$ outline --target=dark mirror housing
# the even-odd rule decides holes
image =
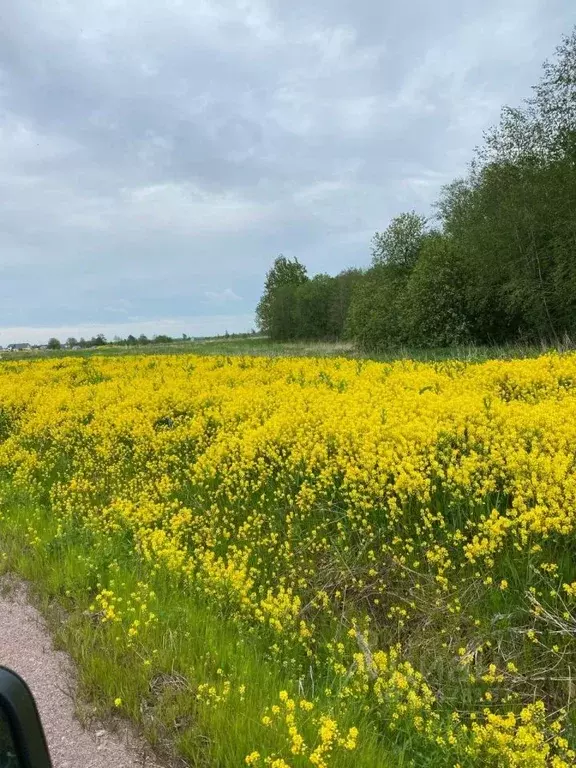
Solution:
[[[45,737],[36,705],[32,693],[22,678],[8,668],[0,667],[0,768],[51,768],[51,762]]]

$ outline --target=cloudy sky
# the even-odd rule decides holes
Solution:
[[[426,214],[442,185],[463,172],[484,129],[497,120],[502,103],[518,104],[538,79],[541,64],[576,21],[576,8],[572,0],[409,0],[398,2],[375,0],[0,0],[0,344],[58,336],[168,332],[200,335],[250,329],[266,269],[279,252],[300,257],[311,273],[368,264],[370,236],[399,212],[414,208]]]

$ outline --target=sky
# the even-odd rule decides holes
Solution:
[[[484,130],[497,121],[502,104],[518,105],[539,78],[541,65],[576,22],[576,5],[570,0],[403,0],[45,0],[0,0],[0,344],[43,341],[56,337],[169,333],[197,336],[250,330],[267,269],[279,253],[299,258],[312,274],[368,265],[372,233],[385,228],[394,215],[412,208],[428,216],[443,184],[464,173]]]

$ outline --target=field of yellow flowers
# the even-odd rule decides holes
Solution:
[[[81,679],[94,700],[138,721],[153,743],[172,747],[194,765],[342,768],[349,766],[566,768],[576,761],[576,356],[553,354],[529,360],[385,364],[360,360],[183,356],[62,359],[2,363],[0,370],[0,546],[3,569],[23,573],[66,609],[68,618],[60,634],[79,663]]]

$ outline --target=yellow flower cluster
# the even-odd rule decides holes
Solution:
[[[569,766],[574,758],[568,717],[559,727],[551,714],[574,698],[568,680],[575,664],[576,532],[576,355],[549,355],[530,360],[424,364],[406,361],[391,364],[341,359],[235,358],[186,356],[67,359],[3,363],[0,372],[0,471],[14,487],[48,508],[59,526],[52,545],[63,549],[80,531],[95,551],[110,552],[110,568],[101,577],[91,610],[130,648],[159,618],[152,585],[159,576],[232,622],[264,650],[262,663],[279,664],[294,686],[260,718],[262,730],[288,734],[284,754],[258,744],[246,758],[247,765],[326,765],[361,745],[366,721],[391,745],[410,743],[424,754],[436,748],[457,762],[529,768]],[[115,582],[114,559],[129,550],[148,575],[128,597]],[[231,688],[196,682],[198,707],[226,702]],[[25,534],[29,547],[43,547],[43,535],[30,524]],[[310,699],[313,710],[304,724],[299,721]]]
[[[304,698],[297,700],[289,697],[288,692],[284,690],[279,693],[280,705],[276,704],[267,710],[262,719],[262,724],[268,728],[275,727],[281,732],[285,728],[288,752],[293,756],[302,756],[305,765],[312,765],[318,768],[328,768],[335,750],[354,751],[356,747],[359,733],[358,728],[352,727],[343,735],[337,721],[331,716],[324,714],[308,714],[314,711],[314,703]],[[255,751],[246,756],[247,765],[275,765],[278,760],[283,761],[283,758],[275,754],[267,755],[261,763],[261,754]],[[308,744],[302,730],[306,726],[312,743]],[[299,723],[298,715],[303,722]]]
[[[126,599],[116,594],[112,588],[101,588],[94,598],[94,604],[89,607],[101,619],[102,623],[112,622],[121,624],[125,629],[129,647],[134,639],[151,625],[158,621],[157,615],[149,609],[149,603],[155,600],[156,595],[146,583],[138,582],[136,591],[131,592]],[[111,578],[110,587],[115,588],[115,581]],[[114,571],[114,564],[111,564],[111,570]],[[102,584],[98,584],[99,589]]]

